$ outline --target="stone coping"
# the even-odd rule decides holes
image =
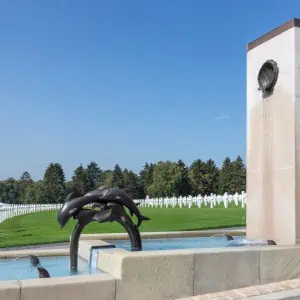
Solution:
[[[141,239],[149,239],[170,238],[175,238],[198,237],[210,237],[217,234],[228,234],[234,236],[239,236],[246,235],[246,229],[229,229],[223,228],[225,229],[212,229],[208,230],[190,231],[180,231],[158,232],[141,232]],[[121,240],[119,239],[126,240],[129,238],[127,233],[105,233],[101,234],[82,234],[80,240]]]
[[[117,248],[100,250],[98,254],[97,263],[98,268],[116,278],[116,286],[117,300],[125,299],[138,300],[143,299],[152,300],[177,299],[184,296],[194,300],[208,299],[228,300],[233,299],[230,293],[241,298],[241,289],[247,287],[253,287],[242,291],[251,292],[253,296],[259,296],[257,289],[264,293],[282,291],[282,286],[275,286],[269,283],[300,278],[300,244],[290,246],[258,246],[229,248],[213,248],[148,251],[132,252]],[[269,284],[266,289],[262,290],[260,284]],[[223,296],[221,291],[229,291],[227,295]],[[211,298],[211,293],[216,293],[216,297]],[[289,289],[298,285],[288,285]],[[232,293],[234,289],[238,291]]]
[[[27,249],[8,251],[1,251],[0,254],[0,259],[9,259],[16,258],[20,256],[32,255],[36,255],[41,257],[54,256],[65,256],[69,255],[69,249],[59,248],[55,249]]]
[[[289,280],[278,282],[261,285],[257,285],[238,289],[230,290],[222,292],[207,294],[196,296],[178,299],[179,300],[214,300],[223,300],[227,299],[233,300],[249,298],[256,299],[288,299],[294,296],[298,296],[297,299],[300,299],[300,279],[292,279],[294,280]]]
[[[80,300],[84,299],[91,300],[115,300],[115,279],[107,274],[98,274],[96,275],[85,275],[66,277],[62,277],[38,279],[31,279],[16,281],[4,281],[0,283],[0,299],[3,300],[61,300],[65,299]]]
[[[247,51],[249,51],[269,40],[286,31],[291,28],[296,27],[300,27],[300,19],[294,18],[290,20],[270,31],[253,41],[248,44]]]

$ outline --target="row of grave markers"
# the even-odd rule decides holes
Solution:
[[[209,196],[196,196],[178,197],[156,198],[151,198],[147,196],[145,199],[141,199],[133,200],[137,203],[140,203],[138,207],[147,208],[147,207],[154,208],[190,208],[194,207],[201,208],[208,207],[212,208],[217,207],[223,207],[227,208],[233,206],[239,206],[244,208],[246,204],[246,193],[242,192],[241,194],[235,193],[237,194],[231,195],[226,193],[223,195],[216,195],[212,194]],[[32,213],[43,211],[48,211],[57,210],[61,208],[63,204],[29,204],[17,205],[0,203],[0,223],[7,219],[17,216]]]
[[[140,203],[138,207],[144,207],[167,208],[173,208],[177,207],[182,208],[189,208],[196,207],[200,208],[207,207],[213,208],[217,206],[218,207],[223,207],[227,208],[230,204],[244,208],[246,204],[246,194],[247,193],[243,192],[240,194],[237,193],[233,195],[226,193],[223,195],[218,195],[212,194],[209,196],[201,196],[201,195],[193,197],[194,196],[180,197],[158,198],[154,198],[146,197],[146,199],[134,200],[135,202]]]

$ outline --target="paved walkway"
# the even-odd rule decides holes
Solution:
[[[254,300],[281,299],[300,299],[300,294],[299,290],[300,286],[300,279],[292,279],[294,280],[289,280],[262,285],[252,286],[244,288],[237,289],[216,293],[202,295],[181,299],[184,300],[233,300],[249,298]],[[296,298],[291,298],[295,296]]]

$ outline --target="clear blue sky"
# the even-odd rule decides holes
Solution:
[[[300,17],[300,1],[259,0],[253,1],[156,0],[146,1],[134,0],[124,1],[30,0],[26,1],[2,0],[0,7],[0,180],[11,176],[18,178],[25,169],[36,179],[41,178],[49,162],[61,162],[68,178],[80,163],[85,164],[94,159],[103,169],[112,168],[116,163],[138,172],[146,162],[183,159],[188,165],[196,158],[204,159],[213,158],[219,166],[226,155],[233,158],[240,154],[245,158],[246,128],[246,47],[247,43],[293,17]]]

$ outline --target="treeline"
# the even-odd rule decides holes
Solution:
[[[85,167],[81,165],[75,170],[71,181],[66,181],[64,172],[62,166],[57,163],[51,163],[46,170],[43,179],[36,182],[33,181],[29,173],[26,170],[19,179],[9,178],[4,181],[0,181],[0,202],[15,204],[40,203],[56,203],[63,202],[67,194],[74,192],[78,196],[103,185],[111,187],[127,188],[127,192],[135,199],[143,199],[147,195],[154,197],[162,197],[196,195],[223,194],[227,192],[232,194],[238,192],[245,191],[246,187],[246,169],[242,159],[239,155],[233,162],[228,157],[224,160],[221,168],[218,168],[212,159],[205,161],[197,159],[189,167],[181,160],[175,162],[167,161],[163,161],[153,164],[146,163],[139,175],[128,169],[122,170],[118,164],[111,170],[103,170],[93,161]]]

